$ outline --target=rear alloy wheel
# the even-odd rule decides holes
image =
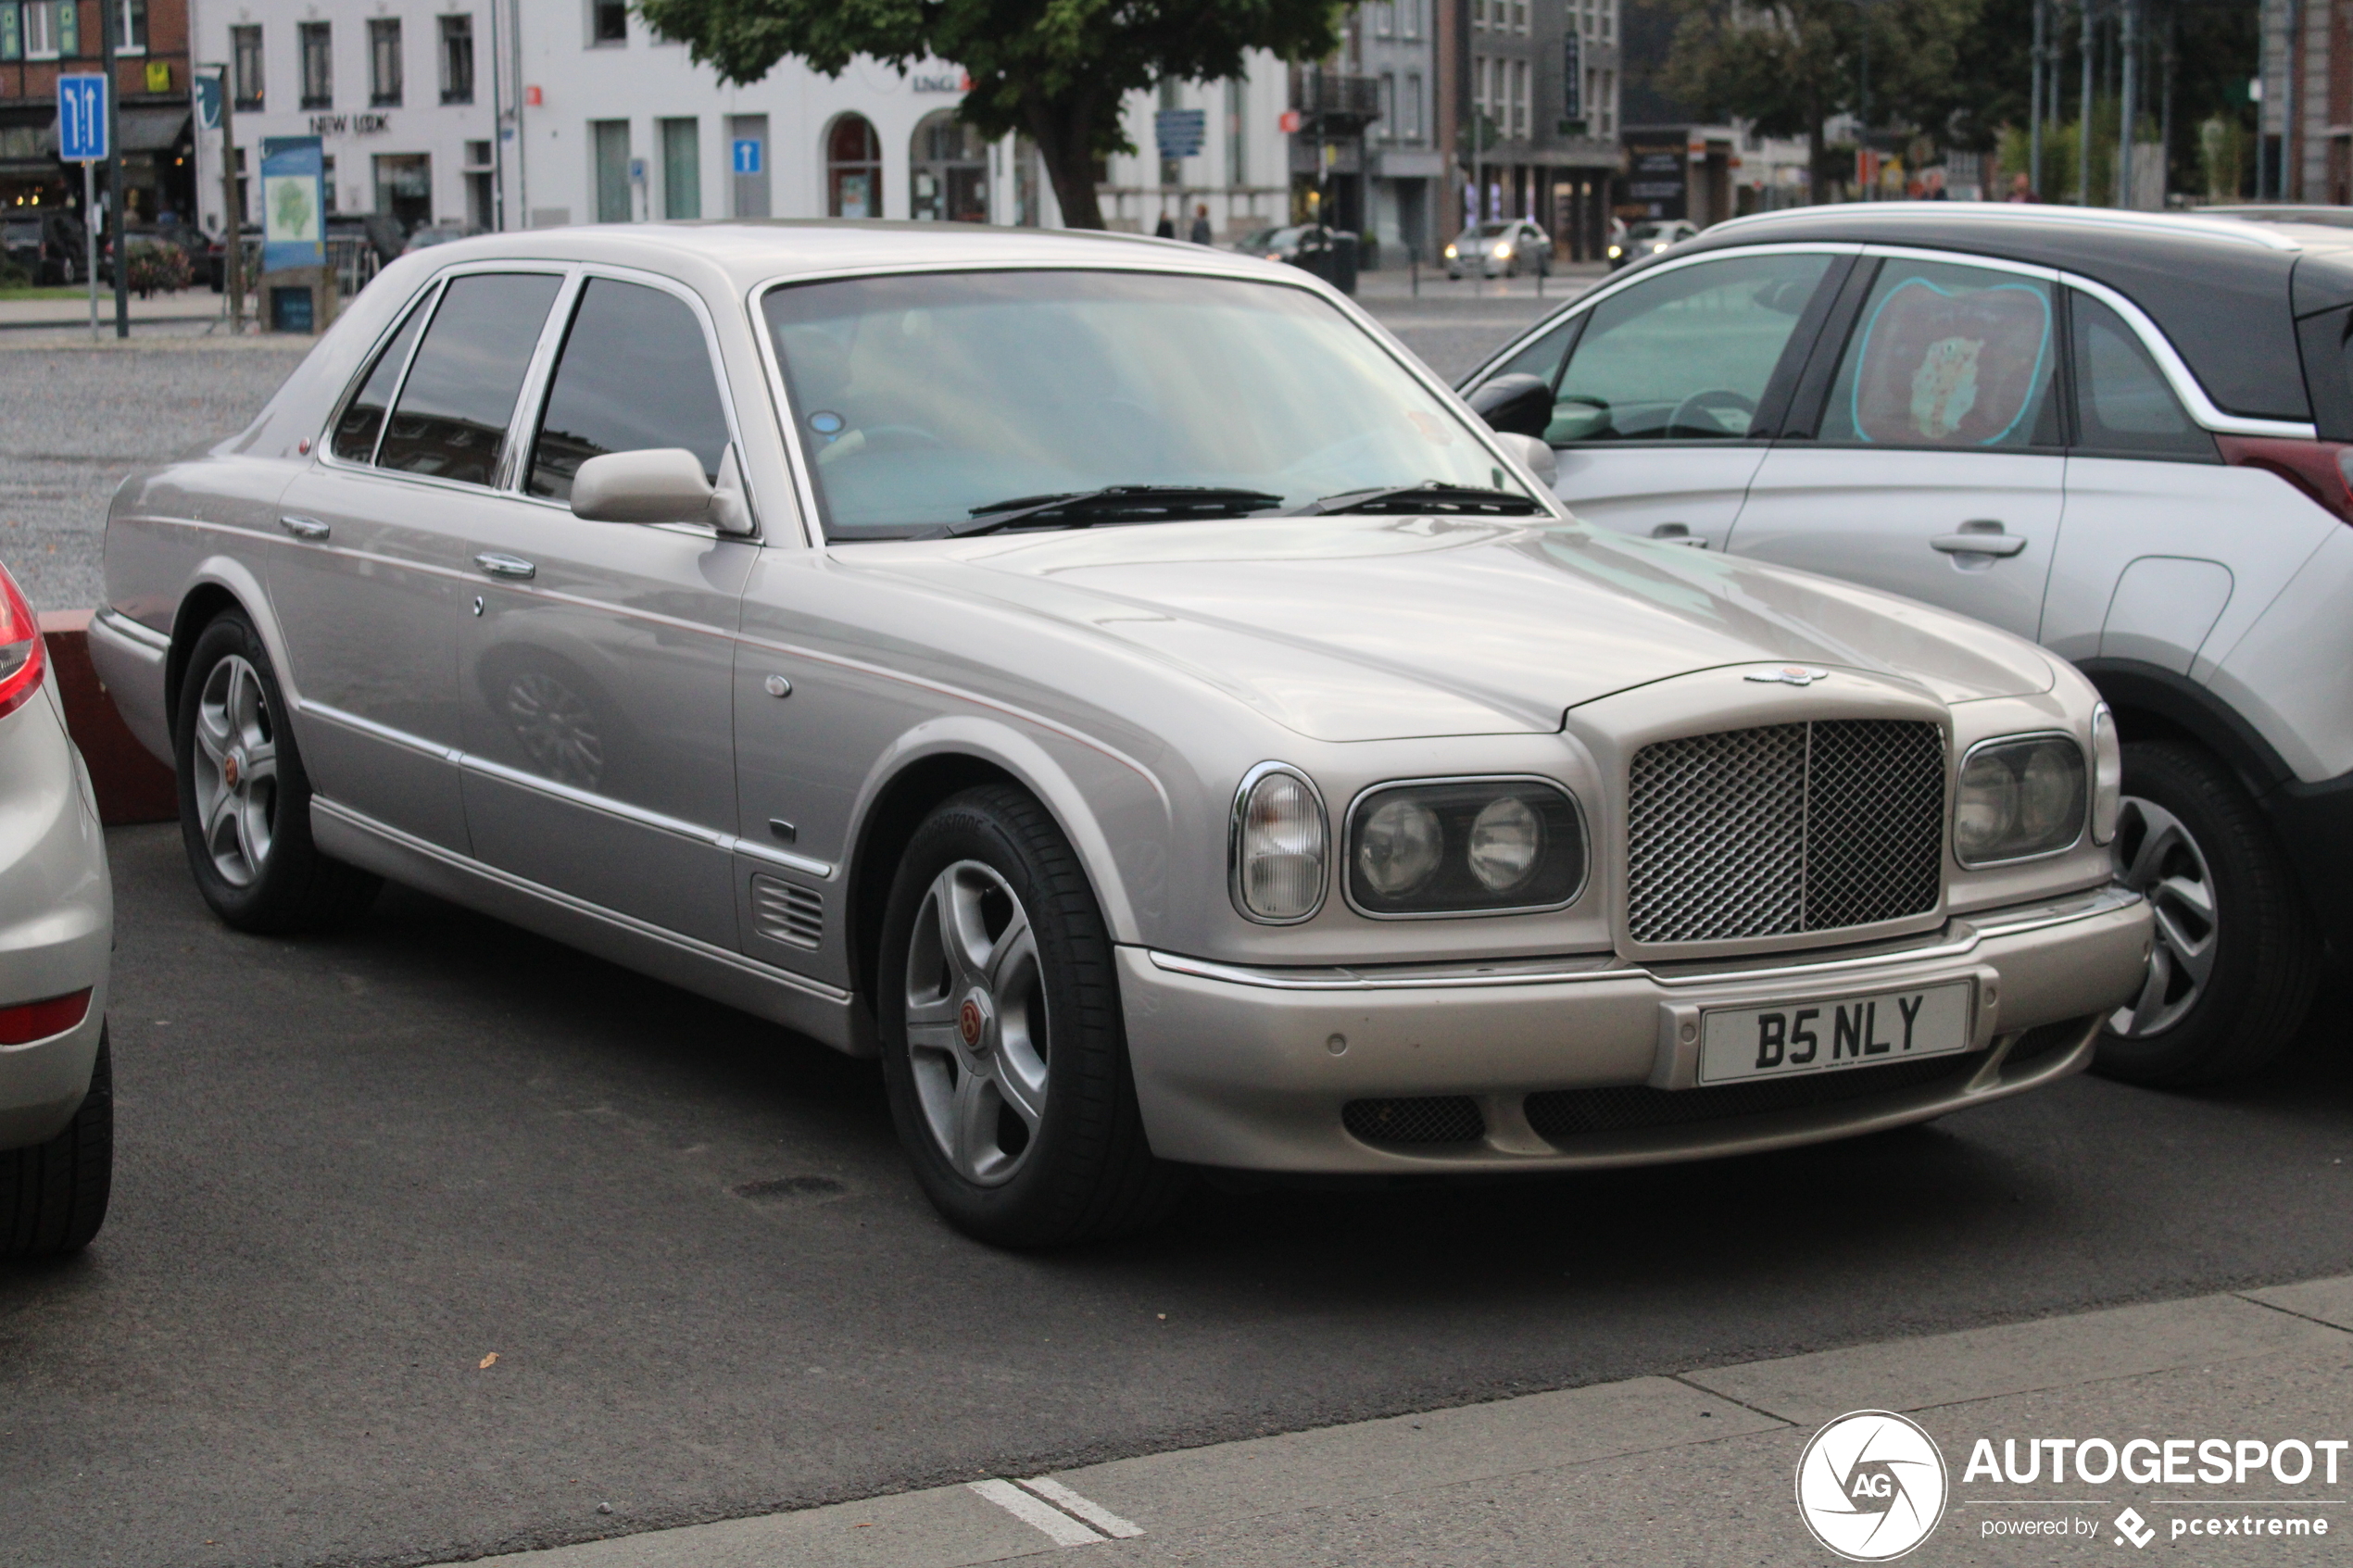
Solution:
[[[65,1128],[43,1145],[0,1152],[0,1259],[56,1256],[80,1251],[93,1239],[104,1222],[109,1201],[113,1159],[113,1091],[109,1044],[103,1027],[89,1085],[80,1108]]]
[[[2226,768],[2203,749],[2178,741],[2132,742],[2124,746],[2124,795],[2114,847],[2117,880],[2148,898],[2156,924],[2150,963],[2140,991],[2112,1014],[2097,1049],[2096,1069],[2109,1076],[2151,1085],[2187,1086],[2244,1075],[2271,1063],[2293,1042],[2308,1010],[2318,974],[2319,947],[2288,865],[2259,809]]]
[[[918,827],[899,867],[884,918],[876,999],[886,1084],[898,1133],[927,1197],[959,1230],[998,1246],[1047,1248],[1125,1234],[1159,1221],[1184,1193],[1184,1175],[1150,1155],[1128,1065],[1110,939],[1081,865],[1056,824],[1032,796],[1008,784],[973,788],[944,802]]]
[[[243,930],[267,934],[333,928],[363,912],[381,884],[378,878],[320,854],[310,837],[310,790],[266,647],[245,615],[233,609],[217,617],[196,639],[182,685],[174,737],[183,839],[198,890],[223,922]]]

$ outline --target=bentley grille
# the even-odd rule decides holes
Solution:
[[[1942,731],[1931,722],[1850,719],[1729,731],[1656,743],[1640,749],[1630,767],[1629,900],[1630,935],[1644,944],[1735,940],[1842,929],[1929,912],[1939,901],[1946,765]]]

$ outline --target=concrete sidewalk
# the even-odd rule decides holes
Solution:
[[[1684,1373],[1106,1463],[1044,1477],[999,1478],[802,1512],[663,1531],[485,1561],[510,1568],[945,1568],[1083,1549],[1102,1567],[1207,1562],[1231,1568],[1280,1564],[1820,1563],[1832,1559],[1806,1531],[1793,1501],[1794,1467],[1815,1429],[1846,1411],[1873,1408],[1910,1413],[1942,1448],[1952,1501],[1909,1562],[2032,1563],[2138,1557],[2136,1546],[2203,1548],[2201,1559],[2267,1563],[2340,1562],[2353,1549],[2353,1460],[2342,1444],[2298,1486],[2259,1469],[2240,1484],[2171,1483],[2028,1483],[1965,1475],[1976,1446],[2038,1437],[2330,1441],[2353,1436],[2353,1276]],[[2301,1520],[2303,1535],[2268,1534],[2271,1520]]]

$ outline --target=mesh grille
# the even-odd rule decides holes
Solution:
[[[1945,770],[1943,734],[1935,724],[1905,721],[1829,721],[1725,732],[1657,743],[1638,751],[1629,771],[1629,935],[1642,943],[1713,941],[1785,935],[1872,923],[1932,910],[1939,897]]]
[[[1982,1051],[1793,1078],[1671,1090],[1638,1085],[1595,1089],[1547,1091],[1529,1096],[1524,1104],[1529,1123],[1539,1135],[1554,1142],[1586,1135],[1642,1130],[1749,1116],[1869,1098],[1945,1080],[1963,1081],[1983,1064]]]
[[[755,873],[751,884],[756,930],[765,937],[795,947],[814,949],[822,945],[824,927],[824,897],[819,892]]]
[[[1484,1120],[1475,1101],[1467,1097],[1433,1097],[1429,1098],[1353,1100],[1343,1106],[1342,1123],[1353,1135],[1367,1143],[1418,1146],[1476,1142],[1485,1135]]]

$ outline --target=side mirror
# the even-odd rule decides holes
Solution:
[[[1532,374],[1516,373],[1495,377],[1470,393],[1467,398],[1470,408],[1494,431],[1541,438],[1552,420],[1554,401],[1548,383]]]
[[[1554,449],[1541,439],[1510,432],[1499,431],[1496,435],[1497,444],[1516,458],[1550,492],[1554,486],[1557,479],[1557,463]]]
[[[685,448],[655,448],[607,454],[585,460],[573,478],[571,510],[586,521],[639,523],[708,521],[715,489],[705,477],[700,459]]]

